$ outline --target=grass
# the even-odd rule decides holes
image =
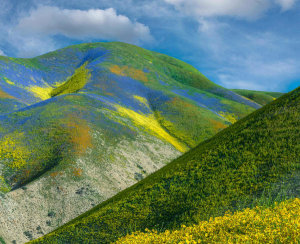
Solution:
[[[190,227],[182,226],[179,230],[171,231],[168,230],[162,233],[157,233],[157,231],[137,232],[119,239],[116,244],[129,244],[133,243],[137,244],[158,243],[191,243],[195,244],[200,242],[203,243],[286,243],[297,243],[300,239],[300,198],[286,201],[271,207],[266,208],[262,207],[256,207],[252,209],[248,208],[242,211],[238,211],[234,213],[226,213],[224,216],[212,218],[208,221],[202,221]]]
[[[2,244],[6,244],[2,237],[0,235],[0,243]]]
[[[283,95],[283,93],[279,92],[272,92],[258,91],[239,89],[232,89],[232,91],[249,99],[261,105],[265,105],[269,103]]]
[[[289,192],[289,198],[300,196],[296,192],[298,181],[293,181],[289,184],[281,183],[299,177],[300,131],[300,87],[267,105],[222,131],[212,138],[198,145],[198,146],[140,182],[120,193],[51,233],[33,242],[34,243],[109,243],[134,231],[143,231],[147,228],[161,231],[178,229],[183,225],[193,225],[210,218],[223,215],[227,211],[234,211],[248,207],[264,198],[269,200],[262,200],[271,206],[277,197],[274,186],[284,189],[285,192]]]
[[[74,93],[82,89],[89,80],[91,76],[88,69],[86,68],[87,64],[87,62],[85,63],[77,69],[75,71],[73,75],[69,78],[68,78],[66,82],[56,88],[55,88],[50,92],[50,96],[53,97],[59,95]]]

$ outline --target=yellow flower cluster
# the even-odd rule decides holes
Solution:
[[[28,157],[30,156],[30,152],[28,150],[25,146],[23,146],[22,140],[24,136],[23,133],[12,133],[1,138],[0,143],[0,163],[7,166],[12,169],[20,169],[24,166],[26,165]]]
[[[142,243],[197,243],[299,243],[300,239],[300,198],[286,201],[279,204],[275,203],[274,207],[267,208],[257,207],[253,209],[248,209],[234,213],[227,213],[221,217],[212,218],[208,221],[203,221],[196,225],[188,227],[184,226],[180,229],[171,232],[168,230],[162,233],[146,229],[146,233],[140,232],[136,232],[130,235],[121,238],[116,242],[117,244]]]
[[[226,112],[221,112],[223,111],[219,112],[219,115],[223,117],[224,119],[232,124],[235,124],[233,123],[237,122],[238,119],[236,115],[232,113]]]

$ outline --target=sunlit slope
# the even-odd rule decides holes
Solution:
[[[155,173],[77,218],[53,232],[35,241],[34,243],[107,243],[113,241],[133,231],[143,231],[147,228],[161,231],[180,228],[182,224],[189,225],[198,223],[211,217],[223,215],[227,210],[233,211],[247,207],[253,207],[266,200],[270,203],[288,198],[299,197],[300,157],[300,87],[260,109],[209,139]]]
[[[39,166],[34,171],[27,167],[32,160],[39,165],[39,160],[28,159],[21,163],[14,159],[12,151],[16,148],[23,148],[26,152],[22,158],[34,151],[37,145],[31,141],[42,139],[43,129],[39,122],[46,124],[55,121],[57,127],[66,128],[56,117],[71,117],[83,110],[88,110],[80,104],[99,103],[106,108],[106,115],[117,124],[122,124],[118,116],[131,121],[137,127],[169,144],[176,150],[182,153],[198,144],[260,106],[216,85],[191,66],[173,58],[146,50],[135,46],[122,43],[98,43],[73,46],[31,59],[18,59],[1,57],[0,67],[3,107],[7,105],[7,110],[0,120],[3,150],[2,157],[10,157],[13,162],[6,174],[6,181],[11,187],[30,181],[30,177],[48,167]],[[88,115],[83,118],[84,122],[93,124],[92,114],[97,112],[96,106],[90,108]],[[26,128],[22,122],[32,116],[39,118],[26,123]],[[58,100],[69,101],[67,106],[63,101],[60,106],[55,106]],[[8,137],[14,137],[15,132],[17,141],[12,141]],[[31,173],[24,174],[25,166]],[[72,106],[74,111],[66,110],[68,106]],[[32,132],[42,131],[36,137]],[[24,179],[20,182],[18,175],[22,175]],[[56,98],[63,95],[67,97]],[[16,172],[22,170],[21,174]]]
[[[73,45],[32,59],[21,59],[0,56],[0,213],[0,236],[7,242],[17,241],[22,243],[46,234],[157,170],[172,160],[256,109],[259,105],[213,83],[193,67],[179,60],[129,44],[114,42]]]
[[[252,209],[248,208],[242,211],[238,211],[233,214],[228,213],[224,216],[212,218],[208,221],[202,221],[195,225],[188,227],[184,226],[180,229],[171,232],[168,230],[162,233],[158,233],[155,231],[137,232],[122,238],[115,243],[120,244],[145,244],[176,243],[199,243],[199,241],[206,243],[292,243],[296,243],[300,241],[300,198],[295,199],[282,202],[271,207],[256,207]]]
[[[234,92],[255,102],[263,106],[269,103],[283,95],[283,93],[277,92],[273,92],[257,91],[241,89],[230,89]]]

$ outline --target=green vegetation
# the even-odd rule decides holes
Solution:
[[[2,237],[0,235],[0,243],[2,244],[6,244]]]
[[[253,101],[261,105],[265,105],[269,103],[283,95],[283,93],[277,92],[272,92],[258,91],[239,89],[232,89],[232,91]]]
[[[91,76],[88,69],[86,68],[87,64],[87,62],[85,63],[77,69],[76,69],[74,73],[71,77],[67,79],[68,80],[61,85],[51,91],[50,96],[53,97],[59,95],[74,93],[82,89],[89,80]]]
[[[212,218],[208,221],[202,221],[195,225],[188,227],[184,226],[180,229],[171,232],[168,230],[162,233],[157,233],[156,231],[136,232],[120,239],[115,243],[120,244],[132,244],[175,243],[190,243],[195,244],[200,243],[297,243],[300,239],[300,199],[296,197],[293,201],[289,200],[268,208],[260,207],[255,207],[253,210],[248,208],[243,211],[238,211],[233,214],[227,212],[224,216]]]
[[[62,159],[67,158],[71,160],[73,159],[72,153],[74,146],[71,140],[71,132],[56,123],[48,123],[46,124],[39,124],[39,127],[25,133],[21,133],[18,131],[8,134],[1,138],[0,143],[0,164],[2,165],[0,177],[0,192],[7,192],[13,189],[15,189],[33,180],[41,175],[45,172],[58,164]]]
[[[157,79],[156,74],[171,84],[175,81],[183,85],[190,86],[194,88],[207,90],[213,88],[220,87],[211,81],[201,73],[197,69],[190,65],[182,61],[164,54],[159,53],[151,51],[138,47],[137,46],[119,42],[111,42],[109,43],[102,43],[101,45],[111,51],[114,54],[110,57],[114,57],[113,59],[109,58],[109,62],[116,64],[126,65],[131,64],[134,68],[138,69],[142,69],[146,67],[150,72],[153,77],[150,77],[150,81],[156,81],[152,86],[157,83]]]
[[[134,231],[143,231],[147,228],[161,231],[178,229],[183,224],[188,226],[213,217],[222,215],[228,210],[233,211],[240,210],[261,203],[271,205],[278,200],[278,194],[283,192],[281,200],[288,198],[298,197],[300,166],[299,162],[300,146],[300,87],[256,111],[198,146],[140,182],[120,193],[51,233],[33,242],[36,243],[109,243]]]

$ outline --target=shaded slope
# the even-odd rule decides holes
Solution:
[[[137,184],[129,188],[48,235],[35,241],[34,243],[64,243],[68,242],[107,243],[115,240],[135,230],[144,230],[145,228],[161,230],[179,228],[181,224],[190,225],[214,216],[218,216],[229,210],[241,209],[247,206],[255,206],[264,195],[269,196],[268,200],[273,203],[276,199],[299,197],[300,149],[300,87],[234,124],[198,146]]]
[[[251,100],[263,106],[269,103],[283,95],[283,93],[277,92],[272,92],[258,91],[239,89],[230,89],[234,92]]]

